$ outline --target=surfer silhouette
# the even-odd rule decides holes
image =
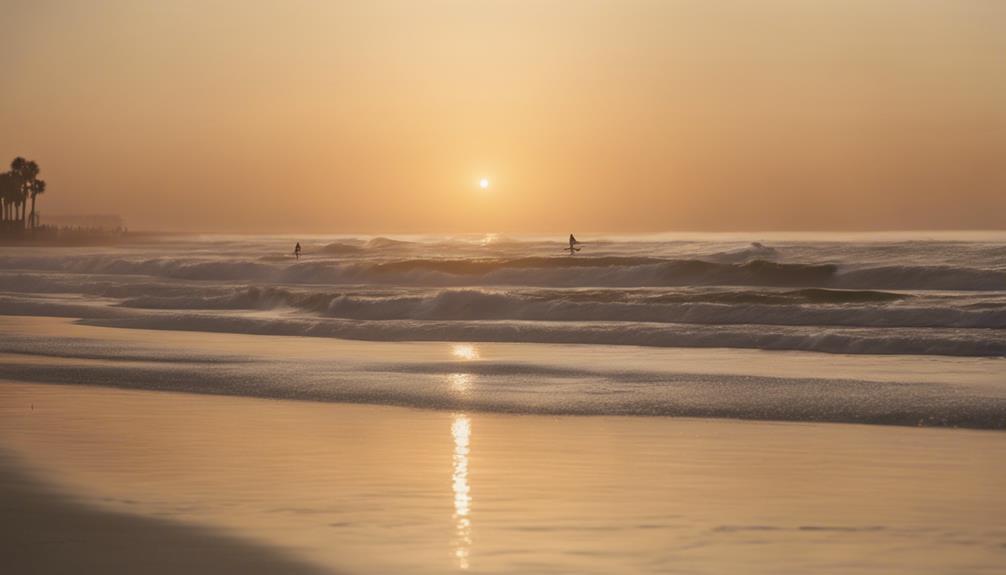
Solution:
[[[301,246],[299,242],[297,242],[295,246],[294,251],[295,258],[299,260],[299,256],[300,256],[302,250]]]
[[[571,232],[569,239],[569,247],[563,251],[568,251],[571,256],[576,252],[580,251],[581,248],[575,247],[576,245],[582,243],[577,240]]]

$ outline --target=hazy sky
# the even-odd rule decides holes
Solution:
[[[999,0],[712,0],[645,2],[429,1],[0,0],[0,160],[20,154],[38,161],[50,188],[39,202],[43,213],[121,213],[132,227],[233,231],[312,232],[752,230],[1006,228],[1006,2]],[[493,181],[488,191],[478,190],[480,176]]]

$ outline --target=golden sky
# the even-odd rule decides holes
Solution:
[[[1006,3],[999,0],[903,0],[427,1],[3,0],[0,67],[0,159],[21,155],[37,160],[50,187],[38,206],[45,213],[120,213],[133,228],[322,233],[397,232],[925,229],[1006,227]],[[483,176],[492,182],[485,192],[477,185]]]

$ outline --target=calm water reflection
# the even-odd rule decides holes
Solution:
[[[471,507],[472,499],[469,481],[469,459],[471,435],[471,420],[466,414],[454,414],[452,421],[452,435],[454,447],[452,463],[452,487],[454,499],[454,512],[453,516],[455,533],[454,542],[454,554],[458,567],[463,570],[469,569],[472,538]],[[460,393],[466,393],[472,385],[473,376],[469,373],[460,372],[449,374],[448,380],[451,390]],[[477,347],[469,344],[453,344],[451,348],[451,356],[462,361],[478,360],[481,356]]]
[[[455,533],[454,552],[459,568],[466,570],[469,566],[469,558],[472,539],[471,534],[472,526],[470,517],[472,498],[468,477],[469,471],[469,460],[471,433],[471,420],[465,414],[458,414],[453,417],[452,432],[454,446],[452,484],[454,499],[454,511]]]
[[[1006,500],[1001,495],[1006,466],[1006,434],[952,430],[625,417],[544,417],[297,402],[0,382],[0,452],[88,505],[219,529],[290,552],[338,573],[548,573],[576,575],[618,573],[838,573],[891,574],[999,573],[1006,553]],[[486,385],[476,374],[464,397]],[[477,458],[472,452],[475,427],[479,430]]]
[[[471,387],[473,380],[472,374],[466,373],[453,373],[448,376],[448,382],[452,390],[456,392],[467,392]]]

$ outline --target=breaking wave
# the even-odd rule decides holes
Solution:
[[[41,271],[97,275],[135,275],[186,280],[318,284],[360,284],[434,286],[493,286],[615,287],[740,286],[814,287],[863,290],[948,290],[969,291],[1006,289],[1006,271],[965,267],[917,265],[856,267],[827,263],[784,263],[759,259],[739,263],[717,262],[698,259],[670,259],[616,256],[598,257],[526,257],[499,259],[446,259],[336,260],[292,261],[288,258],[254,260],[184,257],[128,258],[118,254],[67,257],[35,257],[13,256],[0,257],[0,270]],[[351,252],[356,246],[330,244],[324,249],[342,253]]]
[[[279,314],[260,315],[197,310],[180,311],[124,308],[72,300],[0,296],[0,314],[70,317],[82,318],[85,323],[112,327],[238,333],[264,335],[324,337],[380,341],[462,341],[624,345],[658,347],[711,347],[810,351],[847,354],[895,354],[1006,357],[1006,340],[998,329],[911,327],[900,328],[805,325],[668,323],[648,321],[595,321],[431,319],[359,319]]]
[[[823,328],[811,326],[659,324],[638,322],[461,321],[357,320],[335,319],[264,318],[191,314],[159,314],[100,318],[85,321],[90,324],[117,327],[320,337],[382,341],[443,341],[510,342],[619,345],[657,347],[739,348],[752,349],[808,351],[848,354],[884,354],[1006,357],[1006,339],[979,330],[965,329],[906,328],[896,331],[874,328]]]
[[[913,296],[887,292],[810,289],[780,291],[734,290],[730,291],[668,292],[645,290],[532,290],[508,291],[473,289],[447,289],[418,292],[324,292],[279,288],[248,287],[222,294],[148,295],[124,299],[119,305],[132,308],[174,310],[277,309],[287,307],[327,317],[368,320],[512,320],[535,321],[619,321],[673,323],[912,327],[1006,328],[1006,301],[999,303],[997,308],[968,309],[949,306],[935,300],[912,301]]]
[[[453,340],[637,345],[663,347],[733,347],[859,353],[1003,356],[1006,325],[1006,243],[1000,241],[792,242],[769,246],[758,242],[670,240],[653,237],[594,240],[578,256],[558,256],[560,244],[540,239],[488,237],[302,239],[306,256],[294,259],[290,237],[173,238],[165,242],[89,250],[49,248],[0,249],[0,314],[61,315],[123,326],[382,340]]]

